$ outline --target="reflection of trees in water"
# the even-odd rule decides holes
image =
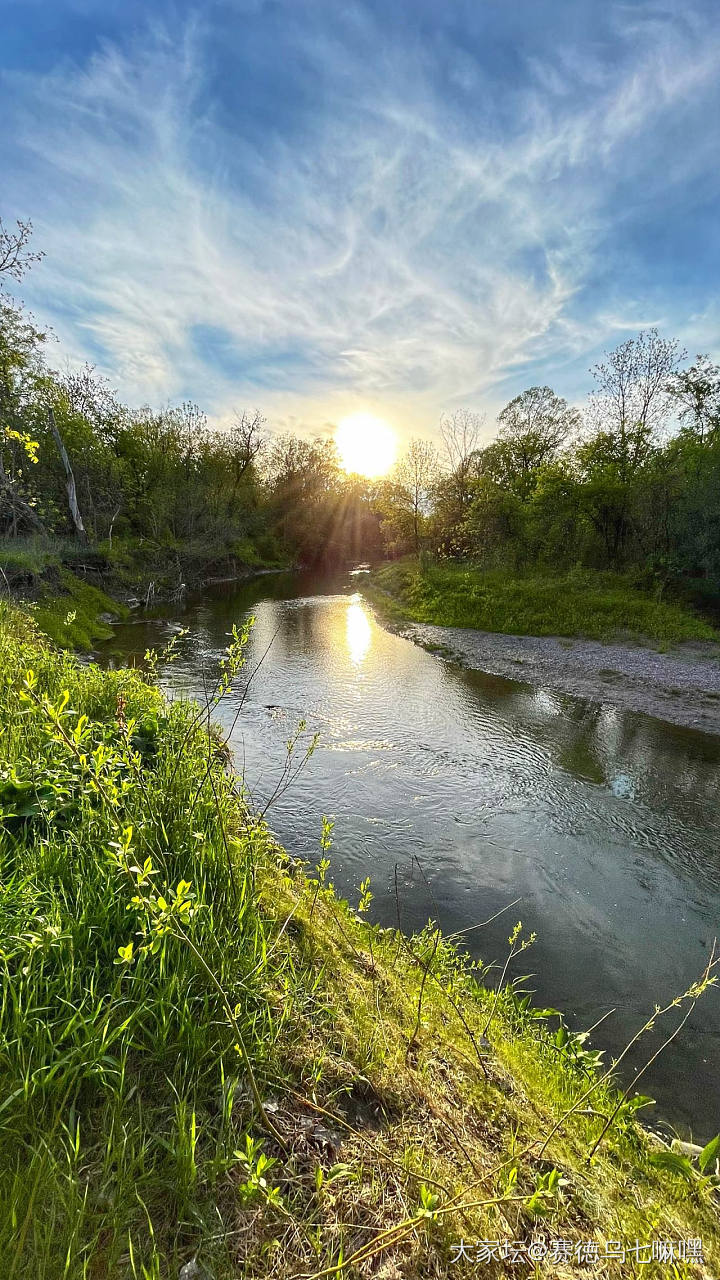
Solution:
[[[720,741],[712,736],[632,712],[559,694],[507,679],[448,665],[445,669],[455,681],[498,712],[512,731],[546,750],[554,763],[577,779],[611,787],[619,798],[636,798],[661,814],[677,806],[683,819],[689,816],[702,829],[715,824],[714,812],[720,787]]]

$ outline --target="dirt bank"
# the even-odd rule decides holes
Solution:
[[[471,668],[533,684],[578,697],[644,713],[673,723],[720,735],[720,644],[692,641],[664,654],[633,644],[606,644],[590,640],[509,635],[411,622],[403,626],[400,633],[426,647],[443,652]]]

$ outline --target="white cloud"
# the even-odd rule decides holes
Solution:
[[[496,388],[515,370],[549,358],[559,365],[626,325],[623,315],[643,314],[641,304],[618,310],[579,308],[616,214],[611,199],[614,182],[630,173],[652,125],[702,91],[720,65],[717,43],[672,35],[664,24],[651,30],[641,57],[620,77],[589,62],[583,70],[589,89],[579,112],[563,92],[563,58],[530,67],[521,126],[501,138],[480,118],[456,119],[420,66],[411,61],[389,80],[386,60],[360,74],[351,52],[332,43],[312,45],[319,75],[328,56],[348,61],[339,82],[353,86],[344,100],[333,84],[325,112],[293,143],[270,131],[262,155],[251,143],[240,116],[231,133],[206,106],[205,47],[223,34],[190,24],[178,40],[158,29],[129,51],[107,46],[82,69],[64,64],[49,76],[6,76],[3,89],[15,100],[19,127],[13,182],[16,203],[32,215],[47,259],[30,276],[27,297],[41,319],[51,321],[72,360],[95,359],[130,403],[159,402],[190,394],[220,418],[235,404],[260,404],[274,421],[311,429],[361,407],[377,411],[409,430],[429,430],[443,407],[497,400]],[[245,370],[233,376],[221,362],[211,363],[192,337],[198,328],[223,331]],[[257,386],[252,369],[277,358],[278,386]],[[478,68],[466,58],[454,77],[467,93],[475,89]]]

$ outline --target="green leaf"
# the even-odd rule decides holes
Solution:
[[[421,1207],[419,1211],[421,1216],[432,1217],[440,1201],[439,1195],[431,1191],[425,1184],[421,1184],[420,1191],[420,1197]]]
[[[706,1170],[713,1165],[720,1155],[720,1135],[716,1135],[704,1148],[698,1158],[698,1162],[701,1173],[705,1173]]]
[[[655,1099],[645,1095],[637,1095],[625,1101],[625,1106],[629,1110],[633,1112],[648,1106],[655,1105]]]
[[[652,1154],[649,1161],[653,1166],[673,1172],[683,1177],[688,1181],[692,1181],[694,1172],[692,1164],[686,1156],[671,1150],[663,1150]]]

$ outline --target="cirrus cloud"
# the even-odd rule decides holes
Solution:
[[[564,5],[547,5],[552,31],[530,27],[523,41],[501,25],[483,35],[470,9],[459,3],[457,31],[420,5],[405,24],[367,4],[291,6],[211,4],[204,12],[156,10],[132,31],[122,20],[104,37],[60,50],[43,67],[17,65],[1,74],[6,119],[4,216],[31,215],[47,259],[30,275],[25,293],[36,314],[53,325],[70,360],[96,362],[130,403],[195,398],[221,421],[233,404],[260,404],[275,424],[320,431],[346,412],[369,407],[408,430],[430,431],[441,409],[464,403],[494,407],[530,381],[552,381],[569,397],[581,395],[594,354],[652,316],[703,347],[718,348],[720,325],[707,264],[719,264],[717,232],[706,213],[719,184],[711,115],[719,103],[720,40],[707,35],[701,6],[674,10],[649,3],[610,6],[597,31],[590,5],[586,36],[563,32]],[[86,37],[99,15],[89,0],[80,9]]]

